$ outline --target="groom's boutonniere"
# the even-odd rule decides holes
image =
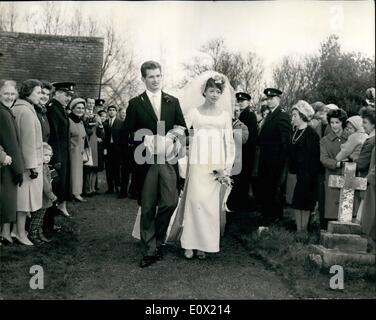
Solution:
[[[223,184],[227,186],[231,186],[233,185],[233,181],[230,177],[229,175],[225,174],[225,172],[221,169],[217,169],[219,170],[213,170],[211,174],[212,175],[214,176],[214,180],[218,181],[221,184]]]
[[[170,103],[172,101],[168,95],[164,94],[163,97],[164,101],[168,103]]]

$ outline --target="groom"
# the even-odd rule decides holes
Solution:
[[[147,61],[141,65],[142,80],[147,90],[130,100],[124,124],[124,136],[127,140],[131,135],[142,129],[149,132],[143,135],[142,142],[137,142],[138,138],[134,138],[136,146],[135,155],[137,181],[140,194],[138,202],[141,207],[141,216],[140,233],[143,250],[143,257],[139,266],[143,268],[163,259],[162,247],[170,219],[178,203],[178,166],[163,161],[153,152],[154,148],[150,151],[146,146],[151,145],[150,141],[161,142],[161,136],[165,137],[167,132],[178,126],[186,128],[185,122],[178,99],[161,91],[162,81],[161,67],[159,63],[154,61]],[[143,163],[145,158],[149,158],[147,163]],[[139,151],[143,149],[142,156]],[[158,209],[156,214],[157,205]]]

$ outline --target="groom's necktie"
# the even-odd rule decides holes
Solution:
[[[152,100],[151,102],[153,107],[158,120],[160,120],[160,113],[157,107],[157,95],[153,94],[152,96]]]
[[[114,120],[115,119],[110,119],[109,122],[109,127],[110,139],[110,143],[111,143],[115,142],[113,140],[112,132],[112,128]]]

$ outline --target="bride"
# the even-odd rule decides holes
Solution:
[[[198,258],[204,259],[206,252],[214,253],[219,252],[220,234],[220,213],[222,209],[222,201],[221,182],[228,181],[235,156],[235,150],[232,127],[232,89],[226,77],[216,72],[207,71],[194,80],[185,90],[182,102],[182,106],[185,117],[187,128],[193,128],[190,133],[188,164],[184,189],[167,241],[172,241],[180,239],[181,246],[185,251],[185,257],[189,259],[193,258],[196,249]]]

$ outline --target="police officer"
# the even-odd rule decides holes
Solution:
[[[50,127],[50,136],[48,142],[51,146],[53,150],[53,156],[51,160],[51,163],[56,170],[58,177],[54,179],[52,183],[53,191],[58,199],[57,213],[69,218],[71,217],[66,208],[66,201],[71,199],[70,174],[70,145],[69,120],[66,109],[74,94],[73,90],[75,85],[73,82],[58,82],[53,84],[55,91],[52,99],[47,107],[47,116]],[[54,223],[54,218],[55,212],[51,210],[46,215],[46,227],[47,231],[53,231]]]
[[[251,210],[254,204],[254,199],[249,198],[249,193],[251,182],[251,175],[254,161],[257,137],[257,118],[255,114],[251,109],[250,103],[251,97],[248,93],[240,92],[236,94],[237,102],[240,108],[239,120],[248,128],[248,139],[242,146],[242,166],[241,171],[238,175],[234,176],[234,187],[227,204],[230,210],[235,210],[244,209]]]
[[[266,223],[272,222],[283,217],[283,185],[285,182],[287,155],[287,149],[290,139],[292,131],[291,122],[289,115],[281,110],[280,103],[282,92],[274,88],[266,88],[264,92],[270,112],[266,117],[260,130],[259,137],[260,156],[259,161],[259,170],[258,172],[260,184],[260,192],[262,209],[261,210]]]

